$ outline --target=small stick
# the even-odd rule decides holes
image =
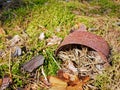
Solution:
[[[9,72],[11,78],[11,50],[10,48],[9,59]]]
[[[55,62],[59,69],[61,69],[61,68],[53,57],[51,56],[52,57],[54,62]]]
[[[58,67],[60,70],[61,68],[53,56],[48,52],[51,57]]]
[[[0,66],[4,65],[5,64],[9,65],[7,63],[9,62],[2,62],[1,64],[0,62]]]
[[[44,71],[43,65],[41,68],[41,72],[43,75],[45,80],[48,82],[48,80]]]

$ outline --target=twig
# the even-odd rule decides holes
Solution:
[[[0,66],[4,65],[5,64],[9,65],[8,64],[8,62],[2,62],[1,64],[0,62]]]
[[[21,78],[19,79],[25,80],[25,77],[20,76],[13,74],[11,75],[17,78]]]
[[[11,50],[10,48],[9,59],[9,70],[10,78],[12,76],[11,73]]]
[[[53,60],[55,62],[59,69],[61,69],[60,65],[59,65],[53,56],[48,52],[48,53]]]
[[[45,80],[48,82],[48,80],[44,71],[43,65],[41,68],[41,72],[43,75]]]
[[[55,62],[59,69],[61,69],[61,68],[56,61],[54,57],[50,55],[52,58],[54,62]]]

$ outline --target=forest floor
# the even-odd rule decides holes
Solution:
[[[59,65],[61,63],[60,59],[56,58],[54,53],[59,45],[58,43],[53,44],[49,46],[48,44],[49,42],[48,38],[49,39],[54,36],[57,36],[57,38],[61,38],[63,40],[65,36],[67,36],[72,28],[75,27],[81,23],[85,25],[86,25],[88,31],[101,36],[107,41],[110,47],[110,54],[108,60],[111,66],[110,66],[100,75],[98,75],[94,84],[97,87],[101,90],[119,90],[120,88],[120,33],[120,2],[116,0],[88,0],[81,2],[77,0],[21,0],[23,1],[12,2],[8,2],[4,4],[1,8],[0,17],[0,77],[2,78],[7,74],[11,75],[12,81],[12,83],[8,89],[8,90],[12,89],[11,88],[15,90],[19,87],[23,87],[28,83],[26,78],[30,75],[26,74],[23,74],[20,69],[21,67],[25,62],[30,60],[31,58],[40,54],[44,56],[45,57],[45,61],[43,67],[46,75],[48,76],[52,75],[56,75],[56,73],[59,68],[56,64],[56,61]],[[11,46],[11,43],[21,48],[22,50],[22,55],[15,57],[11,57],[12,54],[14,54],[13,46]],[[17,35],[22,39],[16,45],[12,39]],[[41,72],[41,68],[42,67],[38,68],[36,72]],[[39,35],[43,32],[43,37]]]

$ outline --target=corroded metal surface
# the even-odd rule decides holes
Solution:
[[[101,54],[101,56],[105,59],[108,57],[109,53],[109,47],[106,41],[101,37],[86,31],[83,31],[77,30],[71,33],[66,37],[58,48],[56,52],[56,56],[58,53],[58,52],[67,48],[69,48],[69,45],[83,45],[93,49],[94,50]]]

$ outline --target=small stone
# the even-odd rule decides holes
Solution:
[[[32,72],[40,66],[43,65],[44,61],[44,57],[41,55],[35,57],[34,58],[27,62],[23,65],[23,70],[30,72]]]
[[[13,57],[16,57],[22,55],[22,49],[20,47],[16,46],[15,49],[15,53],[14,51]]]

